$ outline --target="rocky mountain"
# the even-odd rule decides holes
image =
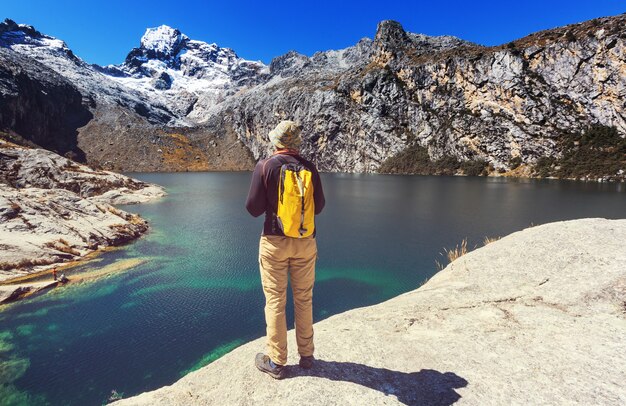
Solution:
[[[136,112],[143,115],[151,122],[157,124],[176,124],[175,117],[166,107],[162,98],[151,98],[145,94],[121,85],[105,75],[100,74],[94,66],[88,64],[74,54],[63,41],[40,33],[31,26],[19,24],[7,19],[0,26],[0,47],[10,51],[9,55],[21,55],[29,63],[38,63],[57,73],[75,86],[80,92],[83,98],[83,105],[91,109],[102,104],[116,105],[132,112]],[[43,80],[45,75],[31,76],[31,80]],[[8,76],[9,80],[16,77]]]
[[[160,171],[224,169],[238,170],[247,168],[253,163],[249,152],[232,132],[222,131],[215,135],[208,135],[201,129],[189,123],[184,115],[175,115],[176,106],[167,107],[168,98],[148,83],[144,88],[140,84],[147,79],[137,72],[138,78],[131,79],[124,77],[124,66],[115,70],[117,76],[102,73],[108,69],[87,64],[71,52],[63,42],[40,33],[32,27],[5,20],[0,26],[0,128],[12,141],[43,147],[95,166],[118,170]],[[124,80],[134,85],[124,85]]]
[[[421,160],[445,164],[452,173],[470,173],[470,166],[501,173],[520,167],[511,174],[533,175],[531,168],[549,157],[555,174],[561,160],[578,147],[586,130],[595,126],[610,127],[618,137],[602,149],[606,154],[623,155],[621,141],[626,133],[625,64],[626,14],[539,32],[501,46],[485,47],[450,36],[434,37],[406,32],[398,22],[381,21],[373,41],[365,38],[350,48],[315,53],[311,58],[293,51],[273,59],[269,66],[239,58],[233,50],[194,40],[167,25],[149,29],[121,65],[102,67],[87,64],[71,52],[63,42],[37,32],[34,28],[7,20],[0,25],[0,76],[0,98],[10,101],[0,106],[0,125],[11,134],[107,168],[119,170],[179,170],[250,169],[255,161],[272,151],[266,135],[281,119],[293,119],[302,123],[306,132],[302,151],[326,171],[375,172],[381,169],[393,172],[421,172],[412,162]],[[40,132],[19,125],[17,118],[31,114],[30,104],[20,100],[41,98],[34,88],[48,89],[50,76],[79,92],[84,115],[64,127],[59,118],[46,123],[43,116],[34,121]],[[618,157],[605,175],[613,179],[623,179],[626,158]],[[49,139],[64,138],[62,143],[41,144],[41,132]],[[62,109],[51,116],[65,117]],[[28,77],[28,86],[18,71]],[[57,144],[68,145],[64,151]],[[52,70],[56,76],[43,73]]]
[[[85,156],[77,150],[76,128],[86,124],[92,118],[92,114],[84,104],[81,92],[71,82],[55,71],[32,59],[0,47],[0,128],[10,129],[14,134],[24,134],[32,143],[48,149],[70,154],[76,158],[84,160]]]
[[[192,125],[200,119],[205,110],[219,103],[226,97],[235,93],[239,88],[260,83],[265,77],[268,69],[263,63],[244,60],[236,55],[232,49],[219,47],[218,45],[192,40],[178,30],[164,25],[156,28],[149,28],[141,39],[140,46],[129,53],[124,63],[118,66],[107,66],[100,71],[111,76],[116,82],[149,95],[165,98],[170,109],[175,112],[180,119],[187,118],[187,124]]]
[[[538,33],[503,46],[485,47],[450,41],[448,47],[417,46],[414,36],[406,33],[398,23],[387,21],[380,24],[368,58],[340,74],[319,74],[304,72],[278,84],[269,82],[225,102],[219,115],[233,126],[257,158],[268,153],[268,144],[265,135],[276,121],[275,116],[292,118],[303,123],[308,135],[303,148],[326,171],[376,171],[385,160],[414,145],[426,148],[431,159],[452,157],[462,161],[482,159],[497,169],[509,169],[511,159],[518,157],[525,163],[535,163],[539,157],[561,155],[560,139],[566,134],[578,133],[594,123],[615,127],[622,138],[626,132],[625,90],[625,15]]]

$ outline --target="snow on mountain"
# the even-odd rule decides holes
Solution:
[[[118,105],[137,112],[146,117],[151,123],[175,125],[180,122],[168,108],[163,98],[155,98],[143,92],[131,89],[117,82],[107,75],[102,74],[94,65],[88,64],[74,54],[63,41],[43,34],[37,31],[31,26],[16,23],[8,19],[0,24],[0,45],[20,54],[33,59],[55,71],[70,81],[80,90],[87,105],[94,106],[100,104]]]
[[[423,147],[433,161],[451,157],[458,162],[485,161],[497,169],[507,169],[514,158],[521,158],[524,164],[534,164],[538,158],[559,156],[563,138],[595,124],[616,127],[621,136],[626,128],[623,111],[625,14],[541,32],[500,46],[484,47],[449,36],[434,37],[406,32],[398,21],[384,21],[379,24],[374,40],[364,39],[350,48],[315,53],[311,58],[294,51],[273,59],[269,66],[241,58],[231,49],[196,40],[167,25],[149,29],[121,64],[102,67],[83,62],[60,40],[38,33],[34,28],[7,20],[0,24],[0,45],[9,77],[25,93],[39,93],[22,98],[21,111],[33,110],[31,100],[39,100],[41,89],[71,89],[94,117],[86,125],[74,123],[79,147],[89,161],[120,170],[209,167],[228,151],[250,151],[255,159],[266,155],[271,148],[265,136],[281,117],[294,119],[310,130],[302,148],[325,171],[375,171],[389,158],[399,157],[399,168],[406,164],[401,155]],[[48,86],[40,76],[50,68],[64,78]],[[250,154],[218,161],[226,165],[249,160]],[[15,101],[15,92],[0,77],[0,89]],[[38,75],[23,81],[29,60]],[[69,111],[76,111],[73,100],[66,100]],[[53,134],[44,127],[52,125],[42,121],[42,133]]]
[[[272,65],[268,66],[259,61],[252,61],[241,58],[232,49],[191,39],[177,29],[164,25],[146,30],[137,47],[131,50],[122,64],[102,66],[88,64],[74,54],[63,41],[40,33],[31,26],[16,23],[7,19],[0,26],[0,46],[4,47],[37,60],[62,75],[76,85],[81,91],[88,104],[107,104],[125,107],[145,117],[154,124],[173,126],[193,126],[206,120],[210,110],[229,97],[243,90],[263,83],[280,81],[284,78],[309,72],[334,73],[348,69],[355,64],[367,59],[372,41],[366,38],[354,46],[342,50],[319,52],[310,58],[293,51],[272,61]]]
[[[103,67],[88,64],[73,54],[64,42],[36,31],[32,26],[19,24],[7,19],[0,26],[0,46],[37,60],[65,77],[80,89],[87,104],[107,104],[125,107],[145,117],[152,123],[171,126],[193,126],[198,118],[202,118],[207,110],[231,94],[235,93],[242,87],[259,83],[270,72],[263,63],[245,60],[237,56],[233,50],[216,45],[190,39],[178,30],[164,25],[156,28],[149,28],[141,39],[139,48],[132,49],[123,64]]]
[[[154,28],[148,28],[141,40],[141,48],[156,52],[157,54],[172,55],[179,46],[183,40],[187,40],[190,39],[178,30],[165,25]]]
[[[122,85],[143,93],[164,98],[168,106],[180,117],[194,123],[204,118],[206,111],[243,87],[255,85],[263,81],[269,72],[269,68],[261,62],[249,61],[239,57],[232,49],[191,39],[176,29],[164,25],[154,28],[148,28],[140,41],[140,46],[131,50],[122,65],[111,65],[104,68],[103,72]]]
[[[353,46],[344,49],[319,52],[310,57],[292,51],[273,59],[269,67],[259,61],[252,61],[241,58],[232,49],[201,41],[191,39],[179,30],[166,25],[147,29],[139,42],[139,46],[130,51],[122,64],[102,66],[88,64],[74,54],[63,41],[40,33],[30,26],[16,23],[7,19],[0,26],[0,46],[4,47],[37,60],[60,74],[76,85],[89,105],[104,104],[126,108],[146,118],[153,124],[175,127],[193,127],[209,120],[213,109],[232,96],[263,85],[272,86],[295,77],[318,82],[332,80],[333,76],[350,69],[357,65],[368,63],[374,41],[365,37]],[[415,47],[427,51],[457,46],[464,42],[452,37],[429,37],[418,34],[410,34]]]
[[[205,80],[205,87],[224,87],[229,81],[232,86],[242,85],[242,79],[254,79],[261,74],[267,73],[267,68],[262,62],[250,61],[238,57],[232,49],[219,47],[216,43],[209,44],[202,41],[192,40],[178,30],[165,25],[154,28],[148,28],[140,41],[140,47],[132,49],[123,64],[115,67],[119,70],[135,78],[140,78],[146,76],[155,77],[168,70],[177,71],[182,76]]]

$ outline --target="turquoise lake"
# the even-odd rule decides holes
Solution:
[[[138,179],[163,185],[170,195],[156,202],[121,208],[140,214],[151,223],[151,232],[139,240],[74,269],[69,275],[107,267],[129,268],[95,281],[71,285],[0,308],[0,405],[99,405],[106,401],[113,389],[128,396],[167,385],[246,342],[264,335],[263,302],[256,252],[263,219],[250,217],[244,207],[251,173],[178,173],[174,174],[131,174]],[[467,238],[469,248],[483,245],[484,237],[499,237],[530,226],[555,221],[587,217],[626,218],[626,185],[563,181],[490,178],[322,174],[327,207],[316,220],[319,256],[314,294],[314,317],[316,321],[347,310],[378,303],[416,288],[437,271],[435,261],[446,262],[440,253]],[[289,324],[293,327],[292,310],[288,309]]]

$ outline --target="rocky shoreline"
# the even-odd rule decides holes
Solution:
[[[113,204],[125,204],[142,203],[166,195],[161,187],[149,184],[115,173],[95,170],[67,159],[47,150],[25,148],[0,139],[0,248],[0,283],[19,277],[40,272],[46,269],[83,258],[88,254],[109,247],[121,245],[137,238],[148,230],[149,224],[139,216],[115,208]]]
[[[626,220],[582,219],[533,227],[512,234],[458,258],[420,288],[378,305],[352,310],[329,318],[315,324],[317,364],[309,372],[298,369],[294,332],[289,332],[288,378],[277,382],[253,367],[254,354],[264,350],[264,338],[245,344],[200,370],[191,373],[172,385],[114,403],[118,405],[194,405],[217,404],[240,405],[273,404],[290,405],[397,404],[448,405],[453,403],[472,405],[497,404],[622,404],[626,402],[626,348],[623,344],[626,336]]]

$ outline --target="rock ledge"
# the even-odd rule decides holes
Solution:
[[[284,404],[303,405],[429,404],[446,405],[456,402],[460,404],[626,404],[626,279],[626,220],[584,219],[534,227],[513,234],[459,258],[420,288],[378,305],[345,312],[316,324],[317,365],[308,373],[298,369],[293,330],[290,335],[289,379],[275,381],[253,368],[254,353],[265,349],[262,338],[242,346],[211,364],[166,387],[115,403],[121,405],[233,405]]]
[[[148,230],[148,223],[139,216],[114,208],[112,204],[126,204],[141,203],[166,195],[161,187],[149,184],[115,173],[96,170],[72,161],[47,150],[25,148],[0,139],[0,283],[9,279],[42,271],[54,265],[79,259],[89,253],[99,249],[122,244],[137,238]]]

